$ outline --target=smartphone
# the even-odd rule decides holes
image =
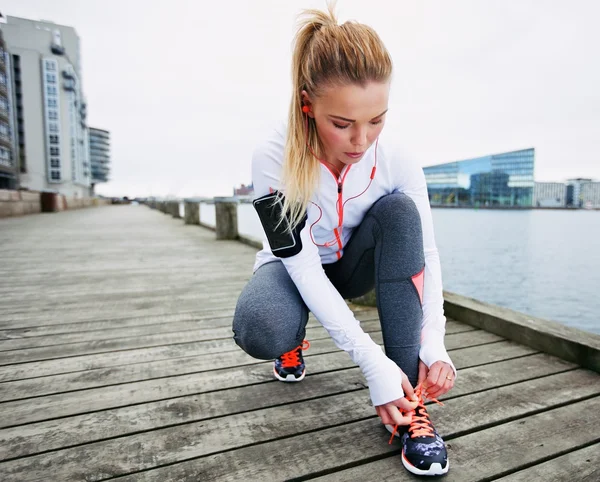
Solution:
[[[294,235],[287,230],[288,223],[286,219],[280,223],[283,206],[283,195],[277,191],[271,193],[254,200],[253,203],[265,232],[272,251],[276,256],[278,252],[291,249],[296,247],[297,241]]]

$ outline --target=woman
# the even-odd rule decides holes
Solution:
[[[321,322],[339,348],[345,350],[360,367],[368,383],[371,399],[384,425],[402,440],[402,462],[411,473],[436,476],[449,470],[444,442],[434,429],[424,405],[424,397],[435,398],[451,390],[457,373],[444,346],[445,325],[440,264],[434,237],[427,188],[422,169],[381,136],[386,117],[392,69],[391,58],[377,34],[367,26],[350,21],[339,26],[330,5],[328,13],[312,10],[306,12],[296,36],[293,58],[293,89],[288,122],[255,151],[251,167],[256,198],[255,204],[267,236],[256,259],[254,274],[238,299],[233,325],[235,342],[251,356],[261,359],[275,359],[274,374],[280,381],[301,381],[305,374],[302,350],[309,310]],[[365,333],[344,300],[369,292],[375,286],[385,352]]]

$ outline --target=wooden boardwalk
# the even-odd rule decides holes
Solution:
[[[232,342],[230,325],[237,296],[250,276],[255,250],[236,242],[215,242],[214,233],[141,206],[112,206],[100,208],[0,220],[0,481],[97,481],[115,478],[124,481],[292,480],[349,481],[416,480],[401,466],[398,444],[388,445],[388,435],[371,408],[363,377],[346,354],[337,350],[324,330],[311,318],[307,337],[312,344],[306,355],[309,376],[301,384],[283,384],[272,379],[271,363],[249,358]],[[430,405],[431,416],[448,444],[451,469],[445,480],[562,481],[600,480],[600,375],[456,321],[448,321],[446,344],[460,373],[454,390],[443,399],[445,406]],[[365,329],[381,342],[376,310],[357,307],[357,314]]]

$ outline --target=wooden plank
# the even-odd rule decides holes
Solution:
[[[11,324],[18,326],[22,325],[33,326],[91,321],[107,319],[107,310],[87,311],[74,309],[65,311],[55,310],[46,312],[34,313],[27,313],[3,314],[3,326],[7,326]],[[206,303],[201,304],[196,300],[189,300],[164,303],[142,302],[124,314],[123,318],[127,318],[133,316],[146,316],[167,315],[176,312],[187,312],[196,311],[203,307],[208,310],[222,310],[231,309],[235,303],[230,300],[226,301]],[[108,320],[118,318],[113,314],[111,309]]]
[[[104,374],[107,380],[103,383],[101,378],[97,378],[97,388],[80,389],[88,383],[85,373],[82,380],[52,380],[56,382],[72,382],[74,386],[62,385],[77,392],[67,392],[14,401],[6,401],[0,414],[0,428],[14,425],[16,419],[20,424],[117,407],[137,403],[149,402],[168,398],[234,388],[241,386],[274,381],[271,362],[257,364],[255,359],[251,365],[220,370],[212,372],[180,374],[166,378],[152,378],[145,372],[137,378],[148,377],[144,380],[125,382],[123,375],[121,379],[110,379],[110,372]],[[460,369],[481,364],[493,359],[498,360],[508,359],[511,355],[522,354],[524,350],[517,345],[496,344],[492,347],[476,347],[457,350],[452,353],[456,367]],[[353,362],[343,351],[307,357],[309,376],[354,367]],[[552,361],[547,369],[556,372],[570,368],[563,361]],[[535,360],[523,362],[530,367],[531,373],[538,373],[541,368],[535,366]],[[453,392],[458,394],[464,382],[458,382]],[[56,388],[44,384],[48,391],[56,392]],[[157,366],[157,376],[162,368]],[[485,368],[477,373],[486,373]],[[111,381],[114,385],[108,386]]]
[[[4,351],[62,345],[92,341],[102,341],[114,339],[125,339],[131,337],[138,337],[150,334],[154,335],[159,334],[193,332],[198,335],[206,334],[210,339],[231,338],[232,334],[232,317],[225,317],[220,319],[213,319],[202,321],[185,321],[101,330],[81,331],[77,332],[43,336],[28,336],[30,333],[23,333],[19,336],[13,332],[7,333],[4,340],[0,331],[0,352]],[[369,316],[357,316],[364,331],[369,333],[380,330],[381,326],[378,318],[376,314]],[[476,330],[472,326],[454,322],[447,322],[447,334],[459,333]],[[311,323],[307,328],[307,337],[315,336],[311,334],[325,331],[319,323]]]
[[[195,322],[204,326],[216,327],[221,326],[231,326],[234,311],[230,309],[221,311],[214,311],[209,314],[204,314],[196,312],[178,313],[148,317],[135,317],[124,319],[62,324],[15,328],[0,330],[0,336],[1,340],[35,337],[44,337],[48,336],[111,330],[146,327],[150,331],[156,326]]]
[[[192,331],[180,333],[168,333],[156,335],[148,335],[119,340],[107,340],[103,341],[74,343],[67,345],[52,346],[0,352],[0,365],[4,365],[59,358],[70,357],[80,355],[99,353],[115,352],[139,348],[180,344],[196,342],[210,341],[212,347],[221,346],[223,351],[231,350],[238,347],[232,339],[214,339],[214,333],[209,332],[201,333]],[[463,333],[451,334],[446,337],[446,349],[455,348],[458,340],[462,341],[463,337],[467,340],[472,340],[471,344],[480,344],[498,341],[503,338],[481,331],[476,330]]]
[[[173,296],[173,285],[146,283],[142,284],[138,287],[127,286],[123,287],[116,287],[113,282],[109,283],[103,282],[95,293],[90,289],[81,293],[77,285],[72,285],[67,292],[64,287],[60,290],[53,292],[49,290],[36,294],[34,290],[19,290],[12,294],[2,293],[3,305],[9,314],[12,310],[31,306],[31,298],[35,297],[35,307],[55,306],[59,304],[66,307],[75,305],[88,306],[97,306],[99,291],[102,296],[102,300],[109,303],[123,303],[126,307],[128,302],[138,299],[157,298],[169,298]],[[203,284],[202,294],[217,294],[239,295],[247,281],[247,276],[237,279],[228,276],[217,283],[206,283],[206,280],[192,280],[178,279],[177,284],[177,294],[198,294],[198,285]]]
[[[106,318],[106,313],[95,319],[65,323],[62,317],[47,318],[35,323],[28,319],[16,321],[3,320],[2,328],[9,330],[40,330],[39,334],[55,334],[93,329],[106,329],[122,327],[138,326],[159,323],[167,323],[173,321],[183,321],[202,320],[229,315],[233,318],[234,310],[230,303],[220,308],[203,308],[199,306],[192,310],[179,309],[174,312],[140,316],[139,313],[122,315],[124,313],[110,313],[110,318]],[[369,307],[352,306],[353,312],[358,313],[375,311]]]
[[[240,466],[245,475],[235,474],[236,480],[262,480],[255,474],[267,463],[271,477],[277,479],[297,476],[339,466],[377,451],[384,454],[390,451],[384,431],[373,415],[373,409],[367,401],[364,392],[359,391],[313,400],[309,403],[297,403],[230,416],[156,430],[5,462],[0,466],[6,482],[44,478],[51,463],[54,478],[66,480],[75,474],[79,478],[107,478],[150,469],[157,466],[188,460],[197,472],[197,480],[209,480],[222,475],[224,462],[228,471],[240,467],[239,460],[248,461],[241,453],[246,445],[261,444],[259,453],[253,452],[253,463]],[[466,432],[485,425],[498,423],[562,405],[570,398],[570,404],[562,410],[538,415],[546,429],[546,435],[555,433],[556,420],[567,421],[569,436],[551,438],[564,446],[589,442],[591,432],[597,434],[600,427],[600,412],[597,398],[579,403],[575,402],[600,392],[597,375],[584,370],[564,373],[471,395],[448,400],[443,416],[435,405],[431,409],[434,420],[442,418],[439,424],[443,434]],[[303,464],[273,464],[274,460],[291,453],[303,453]],[[358,427],[350,421],[365,422],[363,435],[348,436],[348,430]],[[519,437],[509,451],[533,453],[522,449],[525,439]],[[173,480],[174,467],[168,467],[169,473],[160,472],[158,480]],[[497,452],[506,445],[501,433],[497,433],[495,443]],[[480,476],[484,456],[478,465],[469,465]],[[469,442],[481,449],[482,434],[478,441],[474,439]],[[535,422],[528,427],[527,433],[538,428]],[[312,457],[314,448],[320,448],[320,456]],[[508,431],[506,435],[515,440],[514,433]],[[483,411],[481,402],[489,399]],[[215,463],[215,456],[226,457]],[[589,417],[581,417],[580,413],[589,413]],[[376,433],[379,443],[372,440]],[[364,441],[369,441],[369,447],[364,447]],[[319,433],[305,433],[320,429]],[[274,444],[263,444],[276,439]],[[456,452],[454,459],[460,460]]]
[[[115,437],[171,425],[203,420],[323,396],[362,389],[364,381],[358,368],[347,370],[310,375],[297,389],[273,380],[268,370],[259,371],[254,367],[255,379],[265,383],[239,387],[239,369],[229,370],[228,379],[233,382],[228,390],[214,391],[214,387],[198,386],[199,392],[192,395],[138,405],[142,400],[134,391],[123,401],[135,405],[101,412],[95,411],[86,414],[14,427],[0,431],[0,460],[86,443],[104,438]],[[510,360],[478,367],[462,369],[456,386],[449,396],[455,397],[477,390],[485,390],[516,382],[560,372],[573,366],[559,359],[540,354],[529,357]],[[336,362],[332,354],[315,357],[320,363],[315,373],[339,368],[330,362]],[[82,399],[77,406],[80,412],[98,410],[98,405],[93,396],[94,406],[88,406]],[[47,407],[39,410],[46,416],[56,415]],[[172,388],[168,386],[169,379],[160,396],[166,396]],[[107,391],[101,395],[114,400],[116,394],[111,394]],[[174,389],[173,394],[182,394]],[[61,417],[67,414],[60,412]]]
[[[528,482],[533,481],[556,482],[572,481],[575,480],[582,482],[596,482],[600,480],[600,442],[589,446],[552,459],[548,461],[520,471],[508,476],[497,479],[500,482]]]
[[[213,316],[205,316],[200,319],[194,319],[188,314],[188,320],[178,320],[174,317],[170,318],[170,322],[162,321],[158,323],[95,329],[93,323],[85,323],[89,330],[66,331],[62,333],[43,335],[39,335],[40,331],[48,328],[21,330],[0,330],[0,351],[11,350],[34,347],[49,346],[86,341],[96,341],[160,333],[174,333],[194,330],[199,332],[203,330],[212,330],[219,327],[223,329],[223,334],[222,338],[231,337],[232,315],[217,318]],[[471,326],[449,321],[449,331],[452,333],[475,330]],[[357,313],[357,320],[368,322],[379,319],[376,312]],[[308,325],[312,328],[321,325],[314,321]],[[51,329],[60,329],[60,325],[53,325]],[[75,324],[68,325],[72,330]],[[371,326],[367,325],[372,332]]]
[[[174,321],[183,321],[230,315],[232,317],[235,310],[229,305],[221,307],[204,309],[200,306],[193,310],[188,311],[181,309],[174,312],[145,315],[136,314],[111,313],[111,318],[106,318],[106,314],[95,319],[67,322],[58,313],[54,313],[55,316],[38,321],[27,319],[12,321],[3,319],[2,324],[3,329],[10,330],[25,331],[38,329],[42,330],[46,329],[48,334],[55,334],[62,333],[62,330],[72,331],[85,330],[97,325],[98,329],[122,326],[134,326]]]
[[[141,308],[162,305],[170,306],[175,311],[178,305],[186,302],[204,306],[221,305],[228,302],[235,304],[240,293],[204,293],[197,291],[190,293],[174,293],[162,296],[147,296],[107,302],[73,303],[59,302],[42,304],[32,303],[16,306],[3,308],[3,317],[10,319],[15,315],[24,314],[31,317],[39,316],[50,310],[60,309],[64,313],[71,311],[84,311],[102,316],[114,304],[119,305],[111,308],[128,312],[133,312]]]

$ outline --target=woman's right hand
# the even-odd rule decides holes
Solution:
[[[412,419],[412,415],[407,413],[415,410],[418,404],[418,400],[410,383],[406,375],[402,371],[402,386],[405,396],[402,398],[397,399],[383,405],[376,406],[376,411],[381,419],[383,424],[390,425],[409,425]]]

